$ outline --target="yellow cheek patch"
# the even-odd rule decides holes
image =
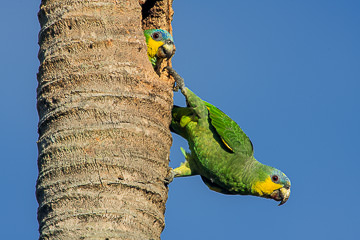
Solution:
[[[254,191],[260,195],[261,196],[265,194],[268,195],[272,193],[273,191],[282,187],[282,185],[278,184],[273,182],[269,176],[265,181],[260,182],[256,182],[252,187],[253,191]]]
[[[156,41],[154,40],[150,37],[149,37],[147,45],[148,49],[148,54],[150,58],[153,58],[156,54],[158,50],[158,48],[164,44],[164,43],[160,41]]]

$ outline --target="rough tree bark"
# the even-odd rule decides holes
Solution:
[[[170,24],[172,17],[171,0],[158,1],[118,0],[43,0],[38,14],[41,27],[39,35],[39,56],[40,64],[38,76],[37,103],[39,118],[38,162],[39,172],[36,189],[36,194],[39,205],[38,212],[40,239],[159,239],[164,226],[164,215],[167,196],[167,188],[164,182],[168,169],[169,153],[172,140],[169,128],[173,82],[166,77],[156,75],[146,55],[146,46],[142,28],[160,28],[171,30]]]

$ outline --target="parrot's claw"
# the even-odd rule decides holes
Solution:
[[[178,91],[180,89],[183,94],[184,94],[185,88],[184,80],[172,67],[168,66],[164,68],[164,69],[168,70],[169,74],[174,78],[176,84],[177,85],[173,87],[174,91]]]
[[[165,178],[164,181],[165,185],[166,185],[170,184],[173,180],[176,174],[173,170],[172,168],[169,168],[168,174]]]
[[[178,92],[179,88],[179,86],[176,86],[174,82],[173,90],[174,92]]]

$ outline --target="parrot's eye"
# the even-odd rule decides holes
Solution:
[[[275,182],[276,182],[280,179],[279,178],[277,175],[273,175],[272,177],[272,181]]]
[[[152,38],[155,40],[161,40],[161,38],[162,38],[160,33],[158,32],[156,32],[152,34]]]

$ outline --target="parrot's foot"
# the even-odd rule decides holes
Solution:
[[[169,167],[168,174],[165,178],[164,181],[165,185],[166,185],[170,184],[173,180],[176,174],[173,170],[173,169]]]
[[[176,84],[177,83],[174,83],[173,90],[174,92],[178,92],[179,88]]]
[[[178,168],[173,169],[172,171],[174,175],[174,177],[184,177],[194,175],[191,169],[190,168],[189,163],[190,162],[186,161],[182,163],[181,164]]]
[[[176,84],[177,85],[173,87],[174,91],[178,91],[180,89],[183,94],[185,94],[185,88],[184,79],[171,67],[168,66],[163,69],[167,69],[170,75],[174,78]]]
[[[191,108],[193,111],[193,115],[194,113],[193,120],[194,121],[199,121],[197,120],[201,118],[201,112],[200,114],[201,108],[197,106],[195,107],[188,107]]]

